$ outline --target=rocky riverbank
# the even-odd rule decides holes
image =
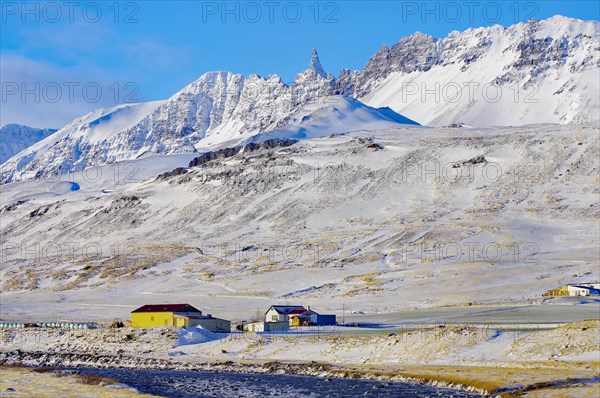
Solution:
[[[382,372],[371,369],[345,368],[317,362],[300,364],[296,363],[283,363],[278,361],[257,363],[226,362],[198,363],[183,362],[171,359],[120,355],[107,355],[68,353],[28,352],[17,350],[8,352],[0,352],[0,365],[32,367],[122,369],[149,369],[156,370],[191,371],[293,375],[308,376],[331,378],[343,378],[373,380],[392,382],[407,382],[431,385],[437,387],[447,387],[487,395],[492,392],[483,389],[463,384],[417,377],[409,377],[389,372]]]

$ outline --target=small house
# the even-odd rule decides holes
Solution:
[[[313,326],[336,325],[336,315],[325,315],[319,314],[308,307],[306,308],[302,306],[276,306],[278,305],[270,307],[265,316],[266,322],[289,322],[289,326]]]
[[[204,329],[217,333],[227,333],[231,332],[231,322],[227,320],[222,319],[213,317],[210,313],[206,315],[198,316],[186,316],[174,315],[174,318],[176,326],[187,327],[201,326]]]
[[[294,306],[274,305],[269,308],[265,315],[265,322],[289,322],[289,316],[292,312],[301,310],[306,312],[306,309],[302,306]]]
[[[565,285],[554,289],[552,289],[543,294],[545,295],[543,296],[552,296],[550,297],[557,296],[568,296],[569,294],[568,287],[569,286]]]

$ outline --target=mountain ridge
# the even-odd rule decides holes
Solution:
[[[451,32],[446,38],[438,38],[418,32],[403,38],[390,47],[384,46],[370,58],[362,71],[341,70],[338,79],[325,71],[314,48],[307,69],[297,75],[292,85],[285,84],[278,75],[261,77],[255,74],[245,76],[227,71],[207,72],[165,101],[144,105],[124,105],[106,110],[96,111],[76,120],[59,131],[62,141],[48,141],[19,153],[5,166],[0,178],[1,182],[38,177],[45,174],[58,174],[150,154],[164,154],[203,151],[226,143],[233,145],[253,136],[291,127],[291,117],[305,106],[338,95],[351,97],[373,108],[388,108],[408,119],[428,126],[465,125],[485,127],[496,125],[519,125],[537,123],[584,123],[600,119],[597,76],[600,23],[556,16],[543,21],[533,20],[505,27],[499,25]],[[128,108],[135,116],[120,124],[113,121],[111,115],[124,112]],[[489,98],[489,89],[500,94],[500,99]],[[92,116],[97,125],[78,125],[92,122]],[[103,140],[96,141],[90,131]],[[476,85],[473,93],[467,92]]]

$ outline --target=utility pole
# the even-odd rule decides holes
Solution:
[[[343,303],[343,311],[342,324],[345,325],[345,303]]]

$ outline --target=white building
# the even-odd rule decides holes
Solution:
[[[243,329],[244,331],[257,332],[262,332],[281,331],[289,329],[289,323],[286,321],[282,322],[256,322],[248,323],[244,324]]]
[[[274,305],[276,306],[271,306],[265,315],[265,322],[289,322],[289,315],[292,313],[296,313],[299,311],[307,311],[303,306],[286,306]]]
[[[325,325],[334,325],[336,322],[335,315],[321,315],[311,309],[310,306],[306,307],[300,306],[284,306],[274,305],[276,306],[271,306],[265,315],[265,321],[269,323],[274,322],[288,322],[290,326],[302,326]]]
[[[600,284],[592,283],[588,283],[584,284],[571,284],[567,285],[568,296],[583,296],[598,295],[600,290]]]

